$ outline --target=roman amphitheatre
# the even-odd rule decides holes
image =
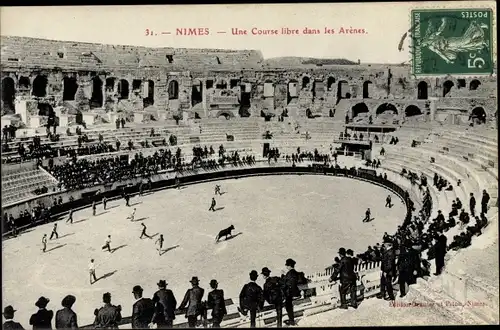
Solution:
[[[269,266],[273,275],[281,275],[286,258],[293,258],[309,279],[294,307],[299,326],[489,324],[498,323],[498,230],[497,77],[493,76],[414,78],[408,65],[367,64],[343,59],[286,58],[264,59],[259,51],[134,47],[1,36],[2,126],[3,304],[16,308],[16,320],[26,326],[39,296],[50,297],[49,309],[57,310],[64,295],[75,294],[79,326],[91,325],[104,292],[111,292],[114,304],[122,304],[123,328],[129,327],[133,301],[130,289],[139,283],[150,297],[156,290],[156,280],[165,279],[180,303],[191,277],[196,275],[207,292],[209,280],[216,277],[228,300],[223,327],[249,327],[249,319],[237,313],[238,295],[251,270]],[[474,193],[479,216],[483,191],[489,193],[485,226],[472,217],[466,226],[455,225],[445,232],[449,248],[444,271],[438,276],[428,249],[421,250],[421,259],[429,259],[430,273],[417,278],[404,297],[395,299],[402,306],[423,306],[419,308],[397,308],[374,297],[380,290],[380,260],[360,260],[357,269],[363,280],[358,283],[360,304],[357,309],[339,310],[338,283],[329,283],[330,268],[340,246],[359,254],[380,243],[385,232],[392,234],[418,217],[427,231],[440,210],[447,217],[458,197],[469,213],[469,194]],[[274,310],[266,306],[258,325],[276,327]],[[215,243],[216,232],[233,224],[234,238]],[[87,267],[90,258],[96,258],[98,281],[90,286]],[[47,252],[42,252],[42,234],[51,235],[54,222],[58,224],[59,238],[48,241]],[[215,185],[220,185],[224,194],[216,196],[217,212],[208,211]],[[166,251],[159,255],[154,242],[159,234],[164,234]],[[112,235],[113,254],[100,249],[107,235]],[[139,239],[143,222],[154,239]],[[173,326],[187,326],[180,310]],[[436,174],[446,185],[440,188],[432,183]],[[366,208],[370,208],[372,220],[364,222]],[[393,207],[385,207],[386,196],[391,195]],[[133,222],[127,219],[134,207],[137,211]],[[74,224],[65,223],[72,208]],[[128,208],[121,194],[132,196]],[[103,210],[102,197],[107,197],[107,209]],[[91,203],[97,203],[96,216],[92,212]],[[472,235],[470,227],[481,229]],[[471,244],[462,245],[465,236]]]

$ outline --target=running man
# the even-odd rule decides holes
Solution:
[[[134,208],[132,212],[127,218],[128,219],[133,222],[135,218],[136,208]]]
[[[94,283],[98,281],[97,280],[95,273],[95,266],[94,259],[91,259],[91,260],[88,266],[90,277],[90,282],[91,286],[93,284],[92,280],[94,280]]]
[[[105,244],[106,245],[102,246],[102,250],[106,249],[107,248],[110,253],[111,251],[110,245],[111,241],[111,237],[109,234],[108,237],[105,242]]]
[[[140,238],[141,238],[142,240],[143,236],[147,236],[146,237],[151,239],[152,237],[149,236],[146,232],[147,227],[143,224],[145,223],[141,223],[141,224],[143,227]]]
[[[161,254],[164,241],[163,234],[160,234],[160,236],[155,243],[155,244],[159,243],[159,249],[158,247],[159,255],[161,255]]]
[[[215,188],[215,195],[222,195],[221,192],[220,188],[221,189],[220,185],[216,185]]]
[[[42,243],[43,247],[42,251],[45,252],[46,252],[47,242],[47,234],[44,234],[43,238],[42,239]]]
[[[54,236],[54,234],[57,240],[58,238],[57,227],[57,223],[54,223],[54,225],[51,235],[49,239],[51,240]]]
[[[73,221],[73,213],[74,213],[73,209],[70,209],[69,213],[68,218],[66,221],[66,223],[70,222],[72,225]]]
[[[215,212],[216,201],[214,197],[212,198],[211,207],[210,205],[209,212],[210,210]]]
[[[364,217],[363,222],[369,222],[371,219],[371,213],[370,208],[368,208],[365,213],[365,219]]]
[[[389,207],[390,209],[392,206],[391,201],[391,197],[389,194],[386,199],[386,202],[385,207]]]

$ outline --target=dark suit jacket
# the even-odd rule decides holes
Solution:
[[[395,274],[396,267],[395,252],[393,248],[391,248],[383,251],[382,259],[381,270],[389,275],[394,276]]]
[[[159,289],[153,296],[153,302],[156,304],[155,309],[155,313],[153,319],[158,323],[156,320],[160,318],[164,320],[175,320],[175,311],[177,304],[175,297],[172,291],[168,289]]]
[[[120,310],[118,307],[110,304],[106,304],[105,306],[101,307],[98,311],[94,324],[97,328],[114,329],[118,329],[118,322],[120,322],[122,318]]]
[[[207,308],[212,309],[212,317],[222,316],[227,315],[227,312],[224,299],[224,294],[223,290],[219,289],[214,289],[214,290],[208,293],[207,306]]]
[[[291,268],[284,276],[282,282],[282,289],[285,296],[285,298],[291,298],[295,297],[300,296],[300,291],[298,287],[298,273],[295,269]]]
[[[340,282],[343,283],[351,283],[356,280],[356,275],[354,269],[354,260],[349,257],[345,256],[343,257],[342,257],[338,265],[338,267],[334,268],[334,274],[332,274],[331,278],[335,280],[336,278],[340,278]]]
[[[145,328],[149,328],[148,325],[152,321],[152,317],[154,313],[154,304],[152,300],[148,298],[142,298],[135,302],[133,306],[132,319],[132,328],[138,328],[142,329]]]
[[[3,323],[3,329],[7,330],[8,329],[24,329],[20,323],[14,322],[13,320],[9,320]]]
[[[37,312],[30,317],[29,324],[33,326],[33,329],[52,329],[51,323],[52,317],[53,319],[54,314],[52,310],[40,309]]]
[[[262,309],[264,304],[264,298],[262,289],[259,285],[254,282],[250,282],[245,284],[242,289],[239,296],[240,304],[240,308],[244,310],[251,310]]]
[[[67,329],[69,328],[74,329],[78,328],[77,321],[77,317],[76,313],[69,308],[64,308],[60,310],[59,309],[56,313],[55,322],[55,328],[58,329]]]
[[[179,309],[183,309],[187,307],[186,316],[197,316],[203,314],[203,309],[202,298],[204,294],[204,289],[201,288],[197,286],[187,290],[183,300],[180,304]]]

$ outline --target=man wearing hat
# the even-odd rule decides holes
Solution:
[[[47,310],[46,307],[50,300],[42,296],[37,301],[35,304],[39,309],[36,313],[31,315],[29,322],[29,324],[33,326],[33,329],[52,329],[51,323],[52,317],[53,319],[54,314],[52,310]]]
[[[277,320],[277,327],[282,327],[282,310],[283,306],[284,296],[281,285],[280,278],[275,276],[271,277],[270,275],[271,271],[267,267],[263,267],[261,273],[265,279],[265,283],[263,289],[264,298],[270,305],[274,305],[276,310]]]
[[[118,329],[118,323],[122,320],[121,311],[121,305],[115,306],[111,304],[111,293],[107,292],[103,294],[103,300],[104,306],[98,310],[96,309],[94,313],[96,316],[94,324],[96,328],[111,329]]]
[[[384,251],[383,249],[381,268],[382,273],[380,286],[381,290],[377,298],[389,300],[394,301],[395,299],[393,291],[392,280],[395,275],[396,265],[396,259],[394,250],[392,248],[392,243],[384,243]],[[385,297],[386,290],[388,294],[388,298]]]
[[[177,304],[175,297],[172,291],[166,288],[167,284],[165,280],[161,280],[157,283],[159,290],[154,293],[152,300],[155,305],[155,312],[153,316],[153,323],[156,323],[158,328],[173,328],[173,321],[175,318],[175,311]]]
[[[298,272],[294,269],[296,262],[292,259],[286,259],[285,265],[288,271],[283,277],[282,282],[282,289],[284,293],[285,299],[285,308],[287,312],[288,318],[288,322],[285,322],[291,325],[295,325],[293,305],[293,298],[300,296],[300,291],[298,287]]]
[[[64,309],[61,309],[56,312],[55,323],[55,329],[74,329],[78,328],[77,321],[77,315],[72,309],[73,304],[76,302],[76,297],[72,295],[68,295],[64,297],[61,303]]]
[[[188,320],[189,327],[194,328],[196,325],[197,317],[204,314],[204,307],[202,303],[202,299],[204,294],[204,289],[199,287],[199,282],[198,277],[194,276],[191,280],[192,288],[187,290],[185,294],[184,298],[179,307],[179,309],[185,309],[187,305],[186,316]]]
[[[143,298],[143,288],[139,285],[135,285],[132,292],[136,300],[133,305],[132,318],[132,328],[140,329],[149,328],[149,324],[153,323],[152,322],[152,318],[154,313],[154,304],[152,300],[148,298]]]
[[[350,257],[348,257],[345,248],[341,247],[338,252],[340,259],[338,267],[334,269],[334,273],[331,278],[335,281],[338,277],[340,280],[340,284],[339,288],[341,308],[346,309],[348,308],[346,296],[348,292],[350,293],[351,303],[351,307],[357,308],[356,279],[356,275],[354,269],[354,263]]]
[[[258,279],[258,274],[256,270],[252,270],[249,275],[250,275],[250,282],[244,285],[240,293],[239,297],[240,307],[238,307],[238,311],[242,314],[246,316],[249,310],[250,312],[250,327],[255,328],[256,324],[257,311],[263,309],[264,301],[263,291],[261,287],[254,282]]]
[[[224,316],[227,315],[227,312],[225,304],[224,293],[222,289],[217,289],[219,283],[214,279],[210,281],[210,286],[213,290],[208,293],[207,306],[208,309],[212,309],[212,315],[211,313],[212,318],[213,328],[220,328],[220,324],[222,321]]]
[[[14,315],[16,311],[11,305],[4,307],[4,311],[3,313],[4,317],[6,320],[3,325],[3,329],[24,329],[20,323],[13,321]]]

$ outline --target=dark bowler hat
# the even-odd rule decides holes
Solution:
[[[133,289],[132,293],[141,293],[143,292],[143,288],[139,285],[137,285],[133,287]]]
[[[217,280],[213,279],[210,281],[210,286],[213,287],[217,286],[218,284]]]
[[[168,285],[167,284],[165,280],[160,280],[157,284],[159,287],[164,288]]]
[[[264,276],[269,276],[271,272],[267,267],[263,267],[265,268],[262,268],[261,274],[266,275]]]
[[[3,315],[7,317],[12,316],[13,316],[16,311],[11,305],[9,305],[4,308],[4,310]]]
[[[254,276],[258,277],[258,272],[256,270],[252,270],[250,273],[250,277]]]
[[[199,284],[199,280],[198,277],[195,276],[194,275],[190,281],[190,283],[194,284],[195,285]]]
[[[349,255],[353,256],[353,250],[352,249],[348,249],[346,252],[347,255]]]
[[[68,295],[64,297],[61,303],[62,306],[65,307],[71,308],[72,306],[76,301],[76,297],[72,295]]]
[[[45,308],[49,302],[51,300],[47,298],[46,298],[43,296],[39,298],[35,304],[35,306],[39,307],[40,308]]]
[[[338,250],[338,254],[343,255],[347,254],[346,253],[346,249],[342,247]]]
[[[285,266],[289,266],[294,267],[296,263],[293,259],[289,258],[288,258],[285,263]]]

